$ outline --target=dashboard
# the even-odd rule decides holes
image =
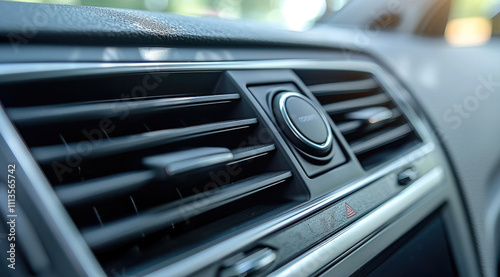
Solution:
[[[443,39],[410,34],[328,26],[305,32],[275,30],[257,24],[147,12],[103,8],[0,2],[3,15],[0,21],[0,160],[2,164],[1,216],[7,224],[0,227],[2,252],[7,253],[0,272],[6,276],[497,276],[498,264],[500,203],[497,172],[500,148],[494,143],[500,135],[495,127],[499,112],[495,93],[500,79],[495,37],[485,46],[473,48],[452,48]],[[369,43],[359,43],[360,32],[370,37]],[[27,24],[22,18],[37,19]]]

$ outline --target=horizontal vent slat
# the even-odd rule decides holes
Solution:
[[[82,204],[87,204],[90,202],[95,202],[101,199],[127,193],[131,191],[136,190],[150,181],[154,179],[156,174],[153,170],[144,170],[146,171],[141,171],[119,174],[73,184],[69,184],[57,187],[55,189],[60,199],[65,205],[72,206]]]
[[[257,156],[263,155],[275,150],[276,149],[274,144],[269,144],[271,145],[261,145],[248,147],[237,149],[232,151],[233,155],[233,162],[238,162],[256,157]]]
[[[59,105],[41,106],[14,108],[8,108],[7,111],[12,121],[20,125],[51,124],[65,122],[88,120],[121,116],[126,112],[132,114],[142,113],[198,105],[206,105],[226,102],[239,99],[239,94],[223,94],[219,95],[211,95],[191,97],[160,98],[154,99],[117,102],[113,101],[101,103],[80,103]]]
[[[338,123],[337,125],[342,134],[347,135],[353,133],[357,131],[363,132],[365,128],[367,130],[372,130],[375,128],[379,128],[383,127],[392,122],[399,119],[401,117],[401,113],[395,108],[390,110],[392,114],[390,118],[385,119],[379,122],[371,122],[367,119],[364,123],[363,120],[358,120],[346,121]]]
[[[194,195],[156,208],[147,212],[140,213],[136,216],[105,225],[101,227],[96,227],[82,230],[83,236],[91,248],[98,249],[127,242],[141,236],[141,234],[153,232],[189,218],[206,212],[266,188],[284,181],[292,176],[291,172],[287,171],[262,174],[242,181],[209,191],[203,195]]]
[[[356,99],[338,102],[324,105],[325,110],[331,115],[333,115],[352,110],[359,109],[367,107],[381,105],[386,103],[391,100],[384,94],[378,94],[376,95],[370,96]]]
[[[127,152],[166,144],[177,141],[194,137],[233,130],[235,129],[246,128],[257,123],[257,119],[251,118],[249,119],[235,120],[222,122],[205,124],[188,127],[163,130],[155,131],[139,134],[113,138],[109,140],[94,142],[92,145],[92,150],[89,154],[89,149],[80,149],[83,147],[78,147],[78,143],[74,143],[36,147],[31,148],[32,153],[40,163],[48,163],[57,160],[63,160],[69,155],[78,155],[82,157],[91,158],[99,157]]]
[[[412,131],[411,127],[407,124],[405,124],[390,130],[383,130],[377,133],[370,138],[362,141],[357,141],[352,143],[351,146],[352,149],[355,154],[358,155],[377,148],[395,141],[411,133]]]
[[[311,85],[308,86],[312,93],[318,96],[330,95],[342,93],[348,93],[372,90],[378,88],[378,84],[375,80],[370,78],[370,79],[359,80],[353,81],[340,82]]]
[[[356,121],[352,121],[344,122],[337,124],[337,126],[343,135],[352,133],[357,130],[364,124],[360,123],[362,122],[358,120]]]

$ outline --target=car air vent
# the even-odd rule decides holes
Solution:
[[[350,71],[318,70],[300,70],[295,71],[322,105],[340,130],[365,169],[369,169],[388,161],[419,145],[421,141],[409,122],[377,81],[375,77],[369,73]]]
[[[307,191],[292,175],[290,168],[276,146],[270,133],[261,125],[254,111],[240,96],[237,89],[227,80],[224,72],[200,72],[170,73],[166,72],[93,77],[66,78],[2,84],[0,88],[2,104],[76,225],[105,270],[111,275],[125,274],[154,263],[173,261],[191,251],[205,247],[260,222],[265,218],[283,212],[307,198]]]

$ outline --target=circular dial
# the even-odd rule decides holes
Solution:
[[[316,156],[327,156],[331,149],[333,142],[333,136],[331,128],[327,120],[318,107],[312,101],[301,94],[296,92],[281,92],[274,98],[273,105],[273,110],[277,120],[286,136],[301,150],[309,154]]]

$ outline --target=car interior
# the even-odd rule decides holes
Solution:
[[[132,0],[13,0],[0,2],[0,218],[0,245],[1,259],[0,276],[197,276],[201,277],[260,276],[500,276],[500,1],[494,0]]]

